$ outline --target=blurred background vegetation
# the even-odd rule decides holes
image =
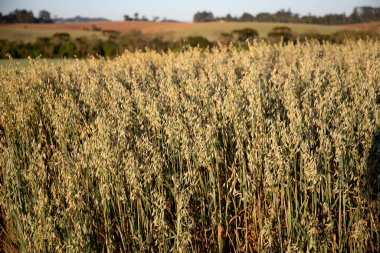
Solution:
[[[140,51],[153,50],[161,52],[166,52],[170,50],[176,52],[191,47],[198,47],[203,49],[215,47],[220,44],[229,45],[241,48],[247,48],[248,44],[254,40],[262,40],[273,43],[301,43],[308,40],[316,40],[321,43],[325,42],[336,43],[342,43],[345,39],[363,40],[367,39],[376,40],[380,38],[378,33],[367,31],[360,31],[344,30],[331,34],[322,34],[310,32],[302,34],[296,34],[288,27],[282,26],[280,27],[274,27],[265,38],[259,37],[259,33],[255,29],[247,28],[234,30],[229,33],[225,32],[220,34],[217,41],[211,41],[202,36],[190,36],[174,41],[161,36],[149,34],[145,34],[137,30],[123,35],[116,31],[102,31],[105,39],[94,37],[82,37],[74,38],[68,33],[57,33],[50,37],[39,37],[33,42],[0,40],[0,58],[4,59],[11,58],[25,58],[29,57],[34,58],[40,57],[45,58],[85,58],[90,56],[115,57],[121,54],[126,50],[131,51]]]
[[[0,14],[0,59],[15,58],[39,57],[46,58],[86,58],[90,56],[96,56],[113,58],[121,54],[125,51],[152,50],[163,52],[171,51],[177,52],[190,47],[211,48],[221,44],[228,45],[244,49],[254,40],[264,40],[271,43],[301,43],[308,40],[315,40],[319,42],[340,43],[347,39],[357,40],[362,39],[378,40],[380,36],[378,20],[380,20],[380,8],[368,7],[356,7],[350,15],[342,14],[330,14],[322,16],[301,16],[288,10],[281,10],[275,13],[260,13],[255,16],[245,12],[239,17],[233,17],[229,14],[224,17],[215,17],[213,13],[205,11],[195,13],[192,24],[179,23],[174,20],[160,19],[156,16],[151,20],[138,13],[124,16],[124,22],[117,22],[95,19],[106,23],[97,22],[89,23],[92,19],[77,17],[71,19],[53,18],[47,10],[41,10],[36,18],[31,11],[23,10],[16,10],[6,15]],[[85,24],[74,30],[66,29],[51,23],[64,23],[67,22]],[[149,32],[142,29],[143,25],[147,23],[158,26]],[[163,27],[170,23],[180,24],[165,32]],[[128,26],[133,24],[137,29],[125,30]],[[122,28],[118,27],[122,23]]]

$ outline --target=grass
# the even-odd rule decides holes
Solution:
[[[127,53],[113,60],[96,59],[85,61],[75,60],[61,66],[52,66],[40,61],[33,61],[21,69],[0,68],[0,207],[1,245],[5,251],[60,252],[329,252],[379,252],[380,176],[380,42],[358,41],[336,45],[313,43],[294,45],[273,45],[254,42],[248,51],[224,47],[210,51],[194,49],[178,53]]]
[[[97,32],[77,30],[67,29],[48,29],[44,30],[38,29],[29,29],[31,28],[23,29],[6,28],[0,26],[0,40],[3,39],[14,41],[34,42],[37,38],[42,37],[52,37],[56,33],[69,33],[71,37],[75,38],[84,37],[105,38],[101,32]]]
[[[323,34],[332,34],[343,29],[344,31],[343,27],[339,26],[316,25],[312,24],[300,24],[278,23],[249,22],[228,22],[224,23],[214,23],[206,24],[202,26],[190,26],[181,28],[174,28],[171,32],[176,39],[191,36],[197,35],[205,37],[210,40],[214,41],[218,39],[221,33],[229,33],[234,30],[246,28],[252,28],[258,31],[260,37],[267,37],[268,33],[275,27],[282,26],[286,26],[291,28],[296,34],[309,33],[311,32]]]

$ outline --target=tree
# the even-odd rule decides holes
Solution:
[[[134,13],[134,20],[137,20],[135,21],[139,20],[139,15],[136,11],[136,13]]]
[[[8,23],[33,23],[34,21],[34,16],[32,12],[30,11],[24,10],[20,10],[16,9],[16,10],[10,13],[7,18]]]
[[[225,21],[230,22],[230,21],[234,21],[236,19],[230,15],[232,14],[227,14],[226,18],[225,16]]]
[[[272,19],[271,21],[271,14],[266,12],[261,12],[263,13],[258,13],[256,16],[256,20],[260,22],[264,22],[273,21]]]
[[[283,9],[282,9],[273,14],[272,13],[272,17],[273,21],[278,22],[292,22],[293,20],[293,15],[289,8],[289,10],[287,11]]]
[[[365,6],[361,7],[356,7],[351,15],[351,17],[354,21],[358,22],[375,21],[380,20],[380,8],[376,8]]]
[[[193,21],[196,22],[209,22],[214,20],[214,16],[212,12],[202,11],[204,12],[197,12],[194,16]]]
[[[250,22],[254,21],[254,16],[248,13],[243,13],[239,20],[240,21],[246,22]]]
[[[67,40],[62,43],[59,48],[58,55],[61,58],[65,57],[71,58],[78,55],[77,54],[80,52],[76,49],[74,42],[70,40]]]
[[[50,13],[46,10],[41,10],[39,13],[39,18],[40,22],[45,23],[51,23],[52,21]]]
[[[124,21],[131,21],[134,19],[132,18],[128,15],[124,15]]]
[[[115,42],[111,41],[106,41],[101,44],[102,49],[102,55],[106,57],[109,57],[116,56],[118,52],[118,46]]]

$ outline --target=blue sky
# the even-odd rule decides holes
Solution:
[[[380,0],[276,0],[257,1],[249,0],[145,0],[134,1],[130,0],[0,0],[0,12],[6,14],[15,9],[23,9],[32,10],[36,17],[41,9],[47,9],[53,16],[66,17],[72,17],[79,15],[89,17],[104,17],[113,20],[122,20],[125,13],[131,16],[136,12],[149,18],[156,16],[163,18],[174,19],[182,21],[191,21],[194,13],[199,10],[204,10],[211,11],[217,16],[229,14],[240,16],[243,12],[248,12],[254,14],[261,12],[274,12],[280,9],[290,9],[294,12],[302,14],[313,13],[311,14],[321,15],[329,13],[345,13],[350,14],[355,6],[369,6],[380,7]]]

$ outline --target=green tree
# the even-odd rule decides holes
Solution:
[[[128,15],[124,15],[124,21],[131,21],[134,19],[132,18]]]
[[[59,57],[61,58],[65,57],[66,58],[71,58],[78,55],[79,52],[78,51],[75,46],[74,42],[70,40],[63,42],[60,46],[58,54]]]
[[[194,15],[193,20],[195,22],[207,22],[214,21],[214,16],[212,12],[202,11],[204,12],[198,12]]]
[[[39,13],[39,18],[40,22],[45,23],[51,23],[52,21],[50,13],[46,10],[41,10]]]
[[[114,42],[109,40],[107,41],[102,43],[102,50],[103,56],[108,57],[115,57],[117,55],[118,51],[118,45]]]
[[[35,44],[35,47],[39,48],[43,57],[47,57],[51,58],[54,57],[54,45],[50,42],[50,38],[44,37],[41,37],[37,38],[34,44]]]
[[[248,13],[243,13],[241,17],[240,16],[239,21],[246,22],[251,22],[255,20],[254,16]]]
[[[12,21],[16,23],[33,23],[34,21],[34,16],[32,11],[22,10],[20,10],[16,9],[16,10],[12,12],[7,16],[10,16],[9,19],[12,23]]]

